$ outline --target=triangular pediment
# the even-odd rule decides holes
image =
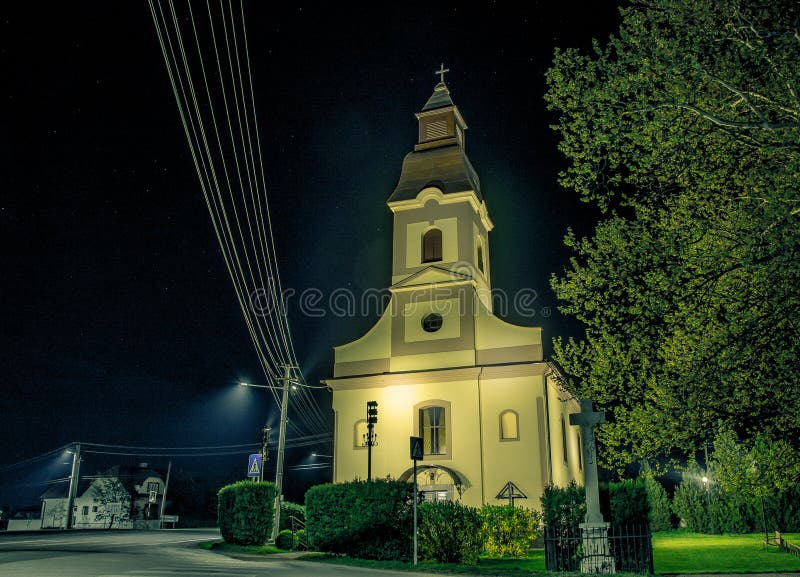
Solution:
[[[411,287],[417,287],[421,285],[438,284],[447,284],[457,282],[471,281],[474,278],[468,273],[431,265],[418,271],[399,281],[390,287],[390,290]]]

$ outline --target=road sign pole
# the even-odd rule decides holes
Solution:
[[[416,567],[418,559],[418,538],[417,534],[418,516],[418,493],[417,470],[417,461],[424,459],[423,447],[424,439],[420,437],[412,437],[410,439],[410,457],[413,462],[413,553],[413,563]]]
[[[417,530],[417,504],[418,498],[417,475],[417,461],[415,458],[413,461],[413,488],[414,486],[413,505],[413,563],[415,567],[417,564],[418,553]]]

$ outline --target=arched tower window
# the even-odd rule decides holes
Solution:
[[[483,243],[479,239],[477,249],[477,265],[480,271],[485,274],[484,258],[483,249]]]
[[[561,424],[562,439],[563,459],[564,463],[568,465],[568,451],[566,427],[564,419],[562,415]]]
[[[519,440],[518,415],[516,411],[508,409],[500,413],[500,438],[502,441]]]
[[[366,447],[366,436],[368,431],[367,426],[366,420],[362,419],[357,421],[354,425],[354,431],[353,448],[362,448]]]
[[[423,235],[422,242],[422,263],[442,261],[442,231],[436,228],[432,228]]]

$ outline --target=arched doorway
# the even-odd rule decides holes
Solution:
[[[429,502],[448,501],[459,499],[467,487],[462,476],[452,469],[441,465],[427,464],[417,466],[417,481],[418,489],[424,500]],[[413,482],[413,466],[399,476],[398,481]]]

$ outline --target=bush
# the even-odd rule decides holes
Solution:
[[[564,527],[577,528],[584,520],[586,512],[585,503],[585,492],[584,487],[578,485],[572,480],[567,487],[561,488],[551,484],[546,487],[541,498],[544,524],[549,527]]]
[[[299,550],[305,550],[309,549],[309,545],[305,529],[301,529],[295,532],[295,548]]]
[[[287,501],[281,502],[280,530],[292,529],[292,524],[291,517],[298,519],[303,524],[305,524],[305,507],[306,506]],[[299,526],[295,526],[296,530],[300,528]]]
[[[609,507],[609,514],[605,519],[611,522],[612,526],[620,527],[625,526],[644,526],[648,524],[650,510],[646,488],[643,482],[638,480],[626,480],[619,482],[608,483]]]
[[[646,474],[641,477],[645,487],[650,508],[649,521],[651,531],[664,531],[673,529],[670,502],[666,492],[662,485],[654,478],[652,474]]]
[[[404,560],[410,558],[412,545],[412,506],[413,484],[388,479],[371,481],[358,480],[345,483],[317,485],[309,489],[306,495],[306,530],[310,546],[320,551],[343,554],[360,558],[386,560]]]
[[[537,511],[506,505],[499,506],[491,505],[484,505],[480,510],[484,540],[484,551],[488,556],[496,558],[507,556],[522,556],[526,554],[535,540],[541,535],[540,524],[542,515]]]
[[[262,482],[241,481],[221,488],[218,493],[218,522],[223,539],[229,543],[241,545],[260,545],[265,543],[271,534],[273,525],[275,488],[274,483]]]
[[[673,509],[686,527],[693,531],[701,533],[747,533],[759,529],[761,525],[760,503],[754,502],[742,495],[721,490],[718,485],[710,485],[706,488],[694,479],[685,479],[676,489],[673,501]]]
[[[289,550],[294,550],[296,547],[295,537],[291,530],[281,530],[275,540],[275,546],[280,549]]]
[[[460,563],[468,565],[476,565],[483,547],[483,538],[481,517],[477,509],[455,502],[448,501],[433,503],[424,503],[419,506],[418,546],[420,555],[423,559],[434,560],[445,563]]]

